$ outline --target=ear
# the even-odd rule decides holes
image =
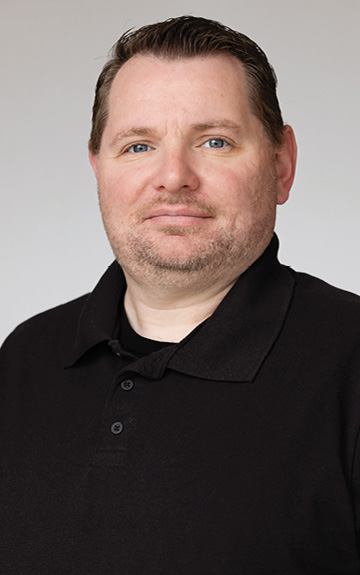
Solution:
[[[286,125],[283,129],[283,144],[275,152],[275,159],[278,183],[277,203],[280,205],[285,203],[288,199],[290,190],[294,180],[295,175],[297,152],[297,146],[294,133],[290,126]]]
[[[92,153],[89,148],[89,153],[88,151],[90,163],[92,167],[96,178],[97,178],[98,168],[98,156]]]

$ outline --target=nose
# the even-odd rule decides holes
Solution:
[[[160,155],[155,176],[153,182],[154,187],[160,191],[165,191],[173,193],[188,191],[193,191],[197,189],[199,185],[199,179],[197,175],[194,163],[189,152],[181,148],[164,150]]]

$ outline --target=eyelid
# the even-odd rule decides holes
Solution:
[[[228,138],[217,136],[213,136],[211,137],[207,137],[206,140],[204,140],[200,147],[211,147],[209,146],[205,146],[205,144],[206,144],[213,140],[219,140],[225,143],[224,144],[224,145],[218,148],[211,148],[214,149],[222,149],[231,145]]]
[[[123,153],[132,153],[136,154],[137,153],[141,154],[154,149],[155,148],[151,146],[145,142],[143,142],[139,141],[141,142],[136,142],[125,147],[123,151]],[[132,147],[133,148],[137,146],[143,146],[149,148],[146,150],[144,150],[140,152],[130,151]]]

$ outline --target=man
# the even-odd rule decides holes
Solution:
[[[213,21],[183,16],[123,35],[97,81],[89,151],[98,184],[102,217],[116,260],[91,294],[40,315],[18,327],[2,347],[1,363],[3,443],[1,565],[3,573],[227,575],[360,573],[359,544],[360,298],[281,265],[276,258],[278,242],[274,232],[276,205],[286,202],[295,173],[296,146],[292,129],[284,125],[276,95],[276,78],[263,52],[250,39]]]

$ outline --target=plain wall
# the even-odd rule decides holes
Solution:
[[[217,2],[186,0],[172,4],[164,0],[129,2],[109,0],[0,0],[0,58],[1,82],[0,131],[1,193],[0,226],[1,291],[0,304],[0,342],[20,322],[34,314],[90,291],[113,258],[102,225],[97,203],[96,183],[86,157],[94,86],[109,49],[122,33],[129,28],[187,13],[216,19],[252,37],[266,52],[278,75],[280,101],[285,121],[294,126],[299,146],[299,160],[297,174],[290,201],[279,209],[277,228],[281,244],[280,256],[283,263],[318,276],[340,287],[360,293],[359,245],[360,241],[359,213],[360,209],[359,179],[360,89],[360,0],[224,0]]]

